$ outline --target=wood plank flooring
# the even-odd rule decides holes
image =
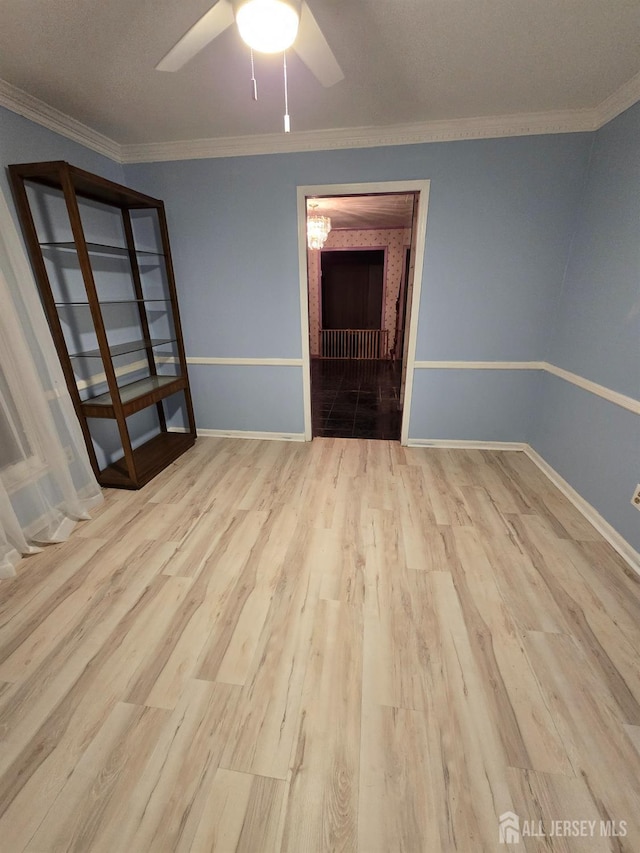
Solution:
[[[200,438],[195,447],[139,492],[107,491],[105,505],[67,541],[22,562],[16,578],[0,582],[0,849],[2,853],[227,851],[309,853],[328,851],[435,853],[490,851],[640,851],[640,580],[522,453],[408,448],[386,441],[320,439],[304,444]],[[524,831],[519,843],[499,844],[499,815],[515,811]],[[586,838],[560,834],[556,821],[594,821],[562,830],[588,832]]]

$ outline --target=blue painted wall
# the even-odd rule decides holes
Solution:
[[[166,199],[187,350],[189,356],[295,358],[301,355],[296,223],[296,186],[430,178],[431,189],[422,295],[419,313],[417,358],[424,360],[546,360],[636,398],[640,396],[640,247],[637,236],[640,208],[640,107],[635,107],[595,134],[530,137],[368,149],[121,166],[8,111],[0,110],[0,159],[2,163],[60,158]],[[533,371],[417,370],[409,435],[416,438],[528,441],[636,547],[640,548],[638,515],[628,500],[640,477],[638,417],[557,378]],[[302,371],[298,367],[194,366],[191,371],[199,427],[289,433],[302,431]]]
[[[640,105],[635,106],[594,134],[588,177],[579,209],[565,276],[555,310],[556,318],[546,360],[635,399],[640,399]],[[537,451],[636,548],[640,551],[640,515],[629,501],[640,478],[640,417],[555,377],[544,376],[530,440]]]
[[[640,480],[640,417],[587,391],[552,375],[546,374],[541,377],[541,390],[537,417],[531,431],[530,443],[546,461],[572,485],[636,550],[640,551],[640,515],[630,502],[635,486]]]
[[[296,189],[298,185],[398,180],[431,179],[431,186],[418,352],[418,359],[540,359],[566,260],[573,216],[583,183],[590,141],[587,134],[576,134],[324,152],[143,164],[124,166],[128,183],[166,200],[190,354],[202,356],[297,357],[301,355],[297,252]]]
[[[216,423],[215,429],[255,431],[257,423],[260,431],[279,433],[302,433],[304,428],[301,368],[294,366],[253,365],[191,365],[189,371],[196,421],[199,427],[208,423]]]
[[[574,134],[337,151],[159,163],[124,166],[128,183],[166,200],[188,356],[299,358],[301,353],[296,208],[297,185],[431,179],[423,289],[419,315],[417,358],[429,360],[540,360],[546,348],[557,292],[562,280],[576,207],[583,186],[590,145],[589,134]],[[479,418],[477,401],[497,395],[506,402],[513,385],[511,376],[475,373],[471,398],[468,382],[453,381],[445,395],[423,397],[436,380],[423,377],[417,381],[410,435],[417,438],[434,437],[455,420],[460,438],[487,439],[506,431],[504,409],[496,405]],[[242,411],[251,380],[248,368],[237,370],[224,398],[216,399],[217,380],[212,369],[203,368],[197,394],[211,399],[195,404],[202,414],[201,428],[229,428],[228,411]],[[262,406],[255,406],[251,427],[239,419],[235,427],[268,430],[278,410],[290,411],[290,400],[276,393]],[[527,419],[519,415],[507,421],[513,441],[526,441]],[[292,415],[284,431],[299,431],[300,415]],[[302,370],[298,370],[296,396],[301,400]]]
[[[422,438],[452,440],[468,440],[471,430],[475,432],[475,440],[507,442],[527,441],[533,401],[540,381],[540,372],[536,370],[424,369],[417,369],[414,374],[414,392],[411,412],[410,435]]]
[[[124,183],[124,173],[122,167],[110,159],[75,142],[59,135],[37,124],[0,106],[0,185],[7,199],[12,199],[5,167],[10,164],[56,160],[65,160],[75,165],[120,183]]]
[[[622,393],[640,399],[640,169],[640,105],[636,105],[594,134],[588,177],[576,222],[566,273],[554,312],[556,321],[548,352],[549,361]]]

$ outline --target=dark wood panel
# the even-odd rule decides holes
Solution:
[[[176,377],[175,381],[171,382],[140,395],[122,405],[124,416],[127,417],[146,408],[179,391],[187,390],[187,380],[183,377]],[[90,400],[81,404],[85,417],[113,419],[117,416],[113,405],[99,405]]]
[[[88,172],[63,161],[50,161],[42,163],[17,164],[9,167],[20,178],[53,188],[62,189],[61,175],[66,172],[78,196],[122,208],[135,209],[142,207],[151,207],[158,208],[162,205],[161,201],[102,177]]]
[[[108,487],[135,489],[144,485],[167,466],[195,444],[195,436],[190,433],[161,432],[149,441],[132,451],[133,453],[136,476],[133,480],[129,473],[125,458],[123,457],[101,471],[98,478],[101,485]]]
[[[322,327],[326,329],[381,329],[383,291],[384,283],[384,251],[349,251],[323,252],[321,260],[322,268]]]

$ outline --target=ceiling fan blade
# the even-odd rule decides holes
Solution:
[[[201,50],[231,25],[235,19],[233,8],[229,0],[220,0],[203,16],[197,21],[156,66],[156,70],[173,72],[179,70]]]
[[[302,3],[298,33],[293,48],[323,86],[328,87],[332,86],[344,79],[344,75],[332,51],[306,2]]]

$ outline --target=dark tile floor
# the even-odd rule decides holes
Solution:
[[[311,372],[312,424],[314,436],[399,440],[400,436],[402,411],[399,402],[401,367],[399,362],[371,360],[312,359]]]

